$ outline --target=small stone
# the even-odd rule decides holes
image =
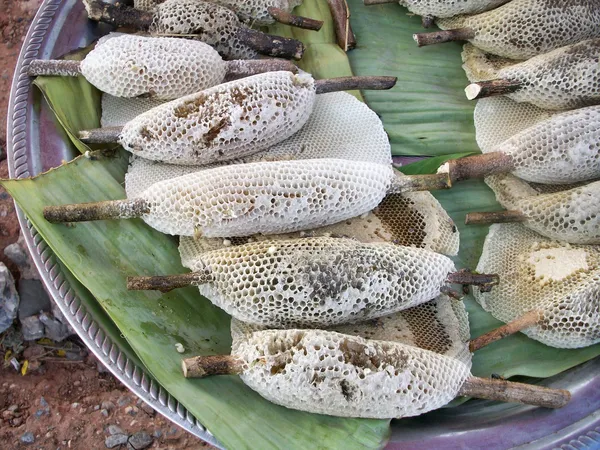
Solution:
[[[113,449],[111,448],[117,447],[121,445],[127,444],[128,440],[128,436],[124,434],[115,434],[110,436],[105,439],[105,444],[106,448]]]
[[[14,280],[10,272],[4,264],[0,262],[0,297],[2,300],[0,303],[0,333],[10,328],[13,322],[16,318],[19,307],[19,297],[15,285]]]
[[[28,250],[23,234],[20,233],[18,241],[6,247],[4,251],[5,256],[14,263],[18,267],[21,279],[32,279],[39,280],[40,276],[38,270],[37,270]]]
[[[71,408],[76,409],[78,407],[79,407],[80,404],[76,402],[71,404]]]
[[[185,350],[184,346],[180,343],[176,343],[175,346],[177,352],[180,353],[184,353],[185,351]]]
[[[98,411],[100,409],[100,405],[95,405],[93,408],[94,411]]]
[[[128,396],[125,395],[118,398],[117,402],[120,407],[127,405],[131,402],[131,398]]]
[[[52,317],[47,313],[41,313],[40,316],[40,321],[44,324],[45,336],[53,341],[58,342],[62,341],[71,335],[71,333],[67,326],[60,322],[56,319]]]
[[[23,422],[23,418],[21,417],[16,417],[11,421],[12,425],[16,427],[20,426]]]
[[[41,339],[44,335],[44,327],[42,323],[37,315],[33,315],[28,317],[22,318],[20,319],[21,325],[21,330],[23,335],[23,339],[28,341],[33,340]]]
[[[47,293],[44,288],[40,280],[24,279],[20,279],[18,285],[18,291],[20,299],[19,310],[18,314],[19,318],[28,317],[40,313],[40,311],[45,311],[47,312],[51,310],[51,303]]]
[[[125,413],[130,415],[133,416],[138,415],[136,414],[140,411],[139,410],[137,407],[133,406],[127,406],[124,411]]]
[[[100,411],[101,413],[104,417],[108,417],[109,415],[108,411],[105,409],[103,409]]]
[[[76,387],[80,386],[81,382],[82,381],[77,380],[72,384]]]
[[[123,434],[124,434],[123,430],[119,427],[116,425],[109,425],[107,429],[107,430],[110,435]]]
[[[7,409],[8,409],[8,411],[14,412],[18,410],[18,405],[14,404],[10,405]],[[17,386],[15,385],[11,385],[11,389],[13,386]]]
[[[145,449],[150,446],[153,442],[153,438],[149,434],[143,431],[133,434],[129,439],[128,444],[132,446],[136,450],[141,450]]]
[[[155,411],[151,406],[144,402],[141,405],[141,409],[147,414],[151,417],[154,417],[155,413]]]
[[[111,411],[115,409],[115,406],[113,402],[107,401],[103,401],[101,404],[101,408],[107,410],[107,411]]]
[[[2,417],[4,420],[8,420],[15,416],[14,415],[13,411],[6,410],[2,412]]]
[[[20,441],[26,444],[31,444],[35,442],[35,438],[32,432],[26,432],[21,436]]]
[[[163,434],[161,430],[155,430],[153,433],[153,437],[156,438],[160,438],[162,435]]]
[[[49,405],[48,403],[43,396],[40,399],[40,406],[45,409],[49,409]]]

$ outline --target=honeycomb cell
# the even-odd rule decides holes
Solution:
[[[510,0],[449,0],[445,1],[435,0],[400,0],[400,5],[407,7],[411,13],[423,16],[431,16],[441,18],[446,18],[464,14],[474,14],[489,10],[508,2]]]

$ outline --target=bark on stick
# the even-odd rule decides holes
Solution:
[[[494,342],[516,333],[532,326],[535,326],[539,321],[542,315],[540,311],[535,310],[529,312],[518,318],[500,327],[489,332],[470,341],[469,347],[471,352],[474,352]]]
[[[243,369],[243,362],[230,355],[215,355],[211,356],[198,356],[182,360],[182,369],[185,378],[202,378],[214,375],[229,375],[242,373]]]
[[[560,389],[553,389],[540,386],[506,381],[506,380],[487,379],[475,377],[471,377],[465,381],[458,395],[460,395],[499,401],[525,404],[549,408],[560,408],[566,405],[570,401],[571,395],[569,391]]]
[[[463,41],[471,39],[475,37],[475,32],[469,28],[460,28],[462,29],[449,30],[414,34],[413,37],[419,47],[441,43],[456,41]]]

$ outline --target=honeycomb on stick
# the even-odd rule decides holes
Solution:
[[[277,36],[272,36],[249,28],[242,24],[234,12],[219,5],[198,0],[167,0],[159,4],[151,11],[144,11],[126,6],[120,3],[112,4],[97,0],[83,0],[90,20],[110,23],[114,25],[142,30],[156,36],[178,36],[200,40],[212,46],[226,59],[254,59],[261,53],[278,57],[300,59],[304,50],[302,43],[296,40]]]
[[[453,180],[487,176],[497,173],[511,172],[518,177],[530,182],[549,184],[568,184],[600,178],[600,128],[596,126],[600,118],[600,106],[592,106],[576,110],[558,113],[524,130],[480,155],[450,161],[440,168],[440,173],[448,172]]]
[[[500,283],[491,292],[481,293],[475,287],[474,294],[476,299],[486,311],[502,322],[509,323],[527,315],[532,319],[522,331],[526,335],[547,345],[560,348],[577,348],[592,345],[600,341],[600,247],[595,245],[574,245],[546,238],[520,224],[494,224],[490,228],[477,269],[479,271],[492,271],[499,275]]]
[[[532,58],[524,62],[501,68],[485,80],[476,82],[468,86],[465,90],[469,99],[483,98],[498,95],[504,95],[518,102],[528,102],[540,108],[551,110],[564,110],[584,107],[600,103],[600,39],[592,39],[564,47]]]
[[[506,211],[483,213],[471,213],[467,215],[467,223],[495,223],[518,222],[546,237],[575,244],[600,244],[600,180],[586,185],[559,192],[527,196],[512,201],[510,210]]]
[[[569,401],[570,392],[498,380],[487,380],[471,376],[469,366],[456,359],[397,342],[370,340],[329,331],[292,329],[256,331],[239,343],[232,355],[201,356],[183,360],[182,367],[185,377],[202,377],[224,374],[239,374],[243,382],[268,400],[280,405],[309,412],[348,417],[383,418],[397,418],[415,416],[443,406],[457,396],[464,395],[506,401],[513,401],[555,408],[563,406]]]
[[[426,45],[457,40],[467,40],[486,52],[512,59],[523,60],[545,53],[564,46],[577,43],[581,41],[600,37],[600,0],[513,0],[493,10],[474,15],[462,15],[449,18],[440,18],[435,22],[443,31],[439,32],[415,34],[415,39],[419,45]]]
[[[456,359],[471,367],[471,355],[468,344],[470,337],[468,315],[463,302],[452,299],[445,295],[441,295],[433,300],[392,314],[368,321],[331,327],[327,327],[326,330],[373,340],[398,342],[427,350]],[[232,318],[231,324],[232,350],[235,354],[238,344],[244,340],[253,332],[268,329],[263,326],[249,324]]]
[[[315,81],[309,74],[277,71],[258,74],[219,85],[205,90],[158,106],[129,121],[122,127],[80,131],[79,135],[82,140],[89,143],[119,142],[126,150],[145,158],[177,164],[201,165],[213,162],[237,159],[266,149],[292,135],[304,125],[311,114],[317,93],[344,90],[351,86],[359,86],[372,89],[389,89],[397,80],[393,77],[346,77]]]
[[[291,11],[297,6],[301,5],[303,0],[210,0],[210,2],[220,5],[234,11],[242,22],[257,26],[267,26],[277,22],[302,28],[318,31],[322,27],[322,22],[307,18],[291,15]],[[165,0],[134,0],[134,8],[146,11],[153,11],[157,5]]]
[[[407,8],[411,13],[426,17],[434,17],[445,18],[465,14],[474,14],[489,10],[508,2],[509,0],[410,0],[400,0],[399,4]],[[373,5],[385,3],[394,3],[399,0],[364,0],[364,5]]]
[[[333,159],[309,160],[258,162],[249,164],[218,167],[155,183],[138,196],[131,199],[45,207],[44,217],[51,222],[69,222],[140,217],[154,228],[168,234],[194,236],[221,237],[245,236],[256,233],[281,233],[319,227],[358,216],[373,209],[389,193],[448,187],[448,175],[397,176],[391,165]]]

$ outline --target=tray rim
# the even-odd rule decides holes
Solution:
[[[140,398],[168,419],[209,444],[222,448],[214,436],[184,407],[141,367],[130,360],[115,342],[111,340],[82,304],[66,281],[53,253],[17,206],[17,215],[26,243],[46,289],[69,323],[92,352],[107,368],[111,373]],[[11,88],[7,121],[7,154],[10,178],[23,178],[31,176],[34,169],[31,165],[29,155],[32,150],[27,131],[32,82],[26,73],[30,61],[36,58],[53,28],[56,16],[64,9],[70,9],[76,0],[44,0],[34,18],[23,43],[15,70]],[[596,411],[563,428],[536,440],[522,443],[518,448],[590,448],[600,448],[600,411]],[[597,387],[591,390],[586,386],[575,396],[581,398],[599,391]],[[400,441],[395,441],[392,436],[389,448],[408,448]],[[584,364],[593,371],[600,367],[600,359]],[[552,378],[542,384],[552,384]]]

